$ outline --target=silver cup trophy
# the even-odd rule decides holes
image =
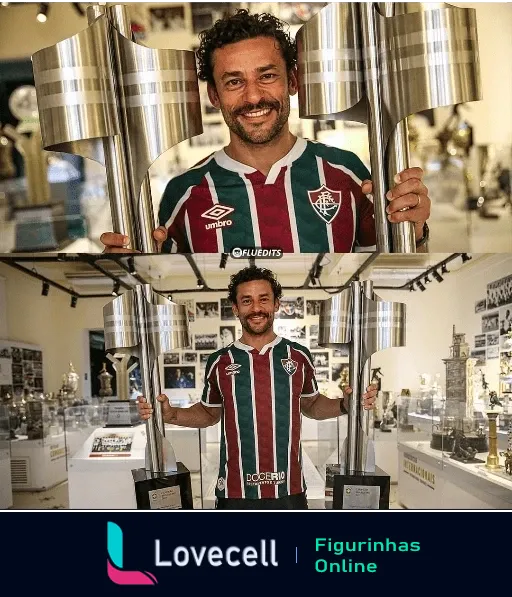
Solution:
[[[130,18],[124,5],[92,5],[87,8],[89,27],[53,46],[37,51],[32,57],[43,144],[44,149],[80,155],[105,164],[112,219],[113,231],[130,237],[130,249],[146,253],[157,252],[153,232],[157,225],[152,203],[148,171],[152,163],[163,153],[183,140],[202,133],[201,110],[194,51],[185,50],[150,49],[132,41]]]
[[[183,464],[177,461],[172,445],[165,437],[165,428],[160,403],[155,399],[161,392],[161,377],[158,357],[162,354],[178,348],[185,348],[191,345],[186,307],[174,303],[153,291],[150,285],[141,284],[119,296],[103,308],[106,350],[116,354],[124,354],[136,357],[139,362],[143,395],[153,408],[154,415],[146,422],[147,441],[146,462],[145,468],[132,471],[134,479],[138,509],[192,509],[192,499],[190,473]]]
[[[355,281],[341,292],[322,302],[320,312],[318,345],[327,348],[338,348],[344,344],[349,346],[349,384],[352,389],[349,405],[347,435],[342,447],[339,465],[327,465],[327,480],[326,495],[332,492],[332,509],[389,509],[390,477],[376,466],[371,412],[362,407],[362,397],[370,383],[372,355],[386,348],[406,346],[406,306],[402,303],[383,301],[373,291],[373,283],[369,281]]]
[[[394,186],[393,177],[410,166],[409,144],[406,117],[424,110],[482,99],[475,9],[457,8],[445,3],[405,3],[345,2],[329,4],[300,29],[297,35],[299,88],[299,117],[326,120],[349,120],[367,124],[368,128],[377,246],[379,252],[415,253],[416,247],[413,223],[405,222],[390,225],[386,212],[386,192]]]

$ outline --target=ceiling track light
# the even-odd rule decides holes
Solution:
[[[120,283],[117,281],[113,284],[112,296],[119,296],[120,287]]]
[[[45,23],[47,20],[49,8],[49,3],[40,3],[38,12],[36,17],[37,21],[41,23]]]
[[[219,267],[221,269],[225,269],[227,262],[228,258],[228,254],[226,253],[222,253],[221,256]]]
[[[466,253],[463,253],[461,256],[463,264],[472,259],[472,256]]]
[[[197,288],[200,289],[204,288],[204,284],[202,280],[199,278],[197,278]]]
[[[450,272],[449,271],[448,272],[447,267],[445,263],[442,266],[441,272],[442,274],[446,274]]]
[[[411,284],[409,288],[410,293],[411,292],[415,292],[416,291],[416,287],[415,289],[414,284]]]
[[[41,291],[42,296],[48,296],[50,288],[50,286],[48,282],[43,282],[42,287],[42,293]]]
[[[78,297],[74,295],[72,295],[70,304],[71,308],[76,308],[77,305]]]
[[[424,279],[424,283],[427,284],[429,284],[431,281],[428,274],[427,274]]]
[[[433,274],[432,274],[435,280],[440,283],[444,280],[442,276],[436,271],[438,270],[434,270]]]
[[[422,292],[425,291],[425,286],[420,282],[422,281],[418,281],[417,283],[418,287]]]

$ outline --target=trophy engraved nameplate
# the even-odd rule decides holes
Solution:
[[[339,464],[327,465],[326,495],[332,490],[332,509],[343,509],[345,503],[352,504],[356,502],[369,508],[374,506],[378,489],[378,509],[389,509],[390,477],[375,465],[374,430],[371,411],[365,410],[362,405],[362,397],[370,383],[371,355],[387,348],[405,346],[406,312],[405,304],[381,300],[373,291],[373,283],[369,281],[360,282],[355,281],[341,292],[321,303],[320,312],[318,345],[327,348],[339,348],[343,343],[349,346],[349,383],[352,390],[349,401],[347,436],[343,443]],[[346,497],[346,487],[359,487],[359,499]],[[370,489],[363,491],[362,486]]]
[[[374,509],[379,509],[380,495],[380,486],[349,485],[344,485],[342,509],[355,509],[359,510]]]
[[[201,110],[194,51],[153,49],[135,43],[132,39],[130,20],[125,5],[94,5],[87,8],[89,27],[69,38],[35,53],[32,58],[44,149],[80,155],[97,161],[105,165],[114,232],[129,236],[132,250],[148,253],[155,252],[156,248],[152,234],[157,225],[153,210],[148,172],[151,165],[161,154],[182,141],[202,133]]]
[[[185,306],[176,304],[153,291],[149,284],[140,284],[116,298],[104,307],[105,349],[114,353],[124,353],[138,358],[139,362],[143,395],[153,409],[153,414],[146,422],[147,443],[146,460],[146,468],[132,471],[135,487],[138,509],[150,509],[149,493],[157,489],[180,486],[183,499],[181,507],[185,509],[192,509],[190,473],[182,463],[177,462],[172,445],[165,436],[165,427],[160,403],[155,399],[161,392],[160,372],[158,357],[175,349],[189,347],[191,343],[189,334],[187,313]]]
[[[297,33],[299,98],[299,117],[326,120],[350,120],[366,124],[368,129],[377,247],[377,251],[412,253],[416,251],[413,223],[407,222],[390,225],[386,212],[386,192],[394,186],[393,176],[410,166],[409,144],[406,117],[424,110],[482,99],[475,9],[456,8],[445,3],[408,3],[345,2],[329,4],[309,20]]]

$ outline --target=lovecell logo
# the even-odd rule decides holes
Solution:
[[[157,584],[157,580],[154,575],[148,572],[133,570],[123,570],[123,533],[119,525],[109,521],[107,524],[107,549],[108,553],[107,566],[108,576],[113,583],[120,585],[153,585]]]

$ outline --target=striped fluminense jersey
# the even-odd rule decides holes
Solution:
[[[375,226],[372,202],[361,192],[361,181],[370,178],[367,168],[354,153],[298,138],[290,153],[273,165],[267,176],[256,170],[232,159],[222,150],[211,155],[202,162],[169,182],[162,197],[159,213],[159,223],[168,230],[168,238],[163,248],[163,252],[180,252],[215,253],[229,252],[235,247],[281,248],[285,253],[310,252],[345,252],[375,250]]]
[[[222,408],[220,462],[216,493],[216,497],[257,499],[266,498],[276,498],[303,492],[306,488],[302,468],[302,459],[300,438],[301,428],[301,397],[315,396],[318,392],[313,363],[309,350],[301,345],[278,336],[259,351],[238,341],[210,355],[205,369],[205,385],[201,401],[205,406]]]

